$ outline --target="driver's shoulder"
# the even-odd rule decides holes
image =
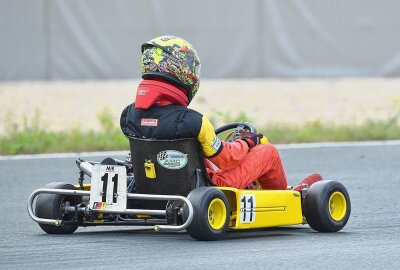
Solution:
[[[193,109],[185,108],[182,112],[184,113],[182,114],[181,115],[181,120],[188,121],[193,121],[197,123],[199,122],[201,123],[203,116],[201,113]]]

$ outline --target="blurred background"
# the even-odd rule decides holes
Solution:
[[[140,76],[141,43],[161,35],[176,35],[188,40],[196,47],[202,62],[200,91],[190,106],[207,115],[217,124],[238,119],[252,121],[277,138],[289,137],[281,142],[327,140],[388,139],[399,138],[400,92],[400,15],[400,2],[393,0],[379,1],[367,0],[343,1],[282,1],[276,0],[220,1],[204,0],[200,1],[154,0],[140,1],[118,0],[113,1],[99,0],[0,0],[0,113],[0,137],[15,137],[18,133],[33,130],[44,132],[104,132],[118,127],[119,114],[125,106],[133,101]],[[299,130],[310,134],[304,137],[293,135]],[[3,152],[34,152],[34,150],[9,150]],[[325,132],[332,135],[327,137],[312,135]],[[350,130],[348,135],[339,137],[342,130]],[[378,129],[369,135],[365,130]],[[15,140],[2,144],[18,144]]]

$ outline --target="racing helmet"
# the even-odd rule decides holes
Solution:
[[[193,98],[199,89],[200,77],[200,60],[194,47],[188,42],[181,38],[173,36],[160,36],[149,41],[143,44],[141,49],[142,53],[142,59],[141,63],[142,77],[144,79],[161,78],[185,88],[189,103]]]

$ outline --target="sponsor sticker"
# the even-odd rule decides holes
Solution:
[[[215,137],[211,146],[213,146],[211,147],[217,151],[220,149],[222,143],[220,139],[216,136]]]
[[[183,168],[187,163],[188,159],[186,154],[180,152],[175,150],[166,150],[158,153],[157,158],[157,162],[163,167],[167,169],[175,170]]]
[[[141,121],[141,126],[150,126],[154,127],[158,125],[158,119],[146,118],[142,118]]]
[[[137,94],[138,96],[142,96],[146,95],[147,91],[148,92],[150,91],[147,89],[138,89]]]
[[[107,206],[107,204],[102,202],[94,202],[93,205],[93,209],[105,209]]]

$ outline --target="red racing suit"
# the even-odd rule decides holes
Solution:
[[[189,138],[197,138],[201,145],[206,159],[207,171],[211,180],[215,185],[233,187],[243,189],[247,187],[257,180],[264,189],[286,190],[287,186],[287,179],[276,147],[271,144],[260,144],[251,149],[244,140],[237,140],[231,143],[221,141],[214,132],[214,127],[206,116],[185,107],[188,102],[183,89],[161,80],[143,80],[138,87],[135,103],[131,104],[122,112],[120,124],[124,135],[146,138],[166,139]],[[216,165],[218,169],[211,165],[209,161]]]

